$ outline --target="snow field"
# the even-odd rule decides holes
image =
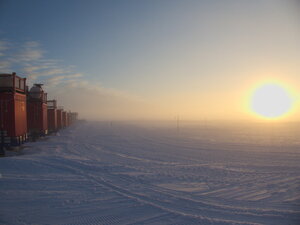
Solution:
[[[171,123],[164,126],[122,123],[93,122],[78,124],[62,131],[56,136],[52,136],[34,143],[27,143],[21,154],[9,153],[10,157],[0,158],[0,224],[22,225],[47,224],[69,225],[114,224],[167,224],[174,225],[211,224],[215,225],[236,224],[248,224],[293,225],[300,224],[300,146],[298,133],[295,127],[270,129],[266,131],[260,127],[256,129],[242,126],[233,127],[212,125],[184,125],[178,130]]]

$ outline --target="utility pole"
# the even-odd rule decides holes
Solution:
[[[179,132],[179,115],[177,115],[177,132]]]

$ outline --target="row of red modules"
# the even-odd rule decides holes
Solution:
[[[1,146],[10,146],[19,145],[26,141],[30,137],[35,138],[49,133],[47,132],[55,132],[58,130],[74,123],[77,119],[78,114],[73,112],[67,112],[62,109],[57,107],[56,100],[47,100],[47,93],[44,92],[42,88],[42,84],[35,84],[28,92],[28,88],[26,85],[26,78],[22,78],[13,73],[11,74],[0,74],[0,142]]]

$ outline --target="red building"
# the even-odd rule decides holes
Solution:
[[[64,111],[62,113],[62,125],[63,127],[67,127],[68,126],[68,122],[67,113],[68,112]]]
[[[26,105],[26,78],[22,78],[16,75],[16,72],[11,74],[0,74],[0,143],[6,146],[15,145],[19,145],[23,143],[27,138],[27,128]]]
[[[69,115],[69,124],[71,124],[75,123],[78,119],[78,113],[74,112],[70,112]]]
[[[58,128],[57,117],[57,104],[56,100],[49,100],[47,101],[48,123],[48,128],[49,132],[56,132]]]
[[[67,112],[67,123],[69,127],[71,124],[71,112]]]
[[[30,90],[28,93],[27,100],[27,121],[28,131],[31,136],[35,137],[48,134],[48,129],[47,108],[47,94],[43,91],[42,86],[42,84],[34,84],[34,85]]]
[[[59,129],[63,128],[63,118],[62,114],[63,110],[64,109],[60,108],[58,109],[57,110],[57,129]]]

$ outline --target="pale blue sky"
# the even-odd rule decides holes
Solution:
[[[231,107],[235,107],[243,89],[265,76],[279,78],[299,87],[300,31],[300,5],[298,1],[256,0],[252,1],[228,0],[196,1],[186,0],[162,0],[144,1],[134,0],[112,1],[57,1],[29,1],[1,0],[0,5],[0,54],[2,49],[2,70],[12,70],[25,75],[34,74],[31,80],[44,82],[49,85],[49,90],[55,90],[54,86],[61,85],[62,81],[68,84],[81,81],[85,87],[97,85],[107,93],[137,100],[152,106],[158,108],[163,105],[171,111],[157,112],[156,118],[160,114],[169,115],[178,113],[195,119],[201,113],[199,109],[204,104],[208,115],[211,110],[217,110],[218,106],[224,107],[225,103],[216,100],[224,97]],[[117,115],[122,109],[114,105],[109,114]],[[223,112],[227,115],[236,115],[239,111],[235,109]],[[206,101],[210,97],[214,103],[209,107]],[[109,96],[105,103],[99,103],[99,108],[109,102]],[[195,104],[198,110],[192,109]],[[207,116],[203,111],[203,116]]]

